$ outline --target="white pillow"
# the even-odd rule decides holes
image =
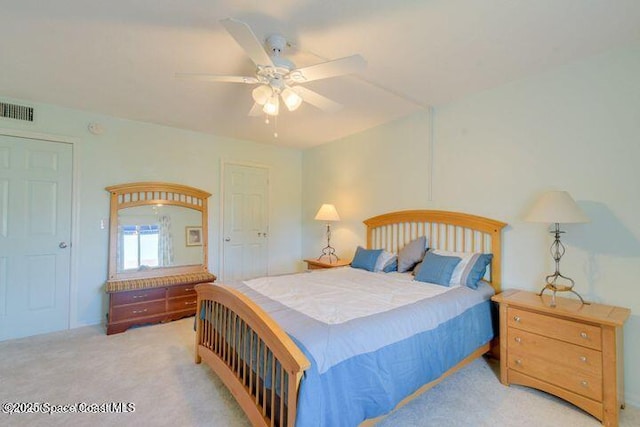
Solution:
[[[383,250],[383,251],[379,256],[377,260],[374,268],[374,272],[379,272],[383,271],[386,266],[393,261],[396,256],[394,254],[389,252],[385,250]]]

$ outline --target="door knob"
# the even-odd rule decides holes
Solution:
[[[231,240],[231,239],[227,237],[226,239],[225,237],[225,241],[227,242],[230,242]]]
[[[67,243],[65,242],[60,242],[59,244],[59,248],[63,249],[68,247]]]

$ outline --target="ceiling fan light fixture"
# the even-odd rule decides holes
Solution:
[[[289,111],[295,111],[301,105],[303,100],[295,91],[288,87],[287,87],[282,91],[281,95],[286,106]]]
[[[252,90],[252,96],[255,102],[260,105],[265,105],[269,99],[273,96],[273,91],[271,87],[267,85],[261,85]]]
[[[283,102],[289,111],[296,111],[304,101],[325,112],[336,112],[343,106],[300,84],[360,72],[366,65],[366,61],[359,54],[332,60],[328,60],[301,68],[296,68],[295,64],[281,55],[291,45],[284,36],[277,34],[270,35],[264,44],[262,39],[258,38],[247,23],[231,18],[227,18],[220,21],[229,34],[246,53],[256,67],[254,76],[246,76],[176,73],[176,78],[188,78],[205,81],[239,83],[256,85],[252,91],[253,105],[247,114],[253,118],[265,114],[264,118],[267,123],[279,114],[280,102]]]
[[[267,115],[276,116],[278,115],[279,111],[279,100],[277,94],[274,93],[266,102],[264,105],[263,110]]]

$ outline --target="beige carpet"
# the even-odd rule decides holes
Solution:
[[[205,365],[196,365],[193,361],[193,318],[167,324],[136,328],[119,335],[105,336],[102,327],[89,327],[0,343],[0,405],[9,402],[45,402],[51,405],[66,405],[79,403],[96,404],[119,402],[135,404],[135,412],[102,414],[0,414],[0,426],[226,426],[248,426],[248,422],[227,390]],[[381,422],[381,426],[599,426],[597,420],[552,396],[523,387],[503,387],[496,376],[494,363],[479,359]],[[629,407],[621,413],[621,426],[640,426],[640,409]]]

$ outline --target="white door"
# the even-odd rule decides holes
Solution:
[[[0,340],[20,337],[69,328],[70,259],[72,164],[72,144],[50,142],[0,135]]]
[[[224,169],[223,246],[223,281],[240,280],[267,275],[268,212],[268,170],[264,168],[231,164],[225,164]]]

